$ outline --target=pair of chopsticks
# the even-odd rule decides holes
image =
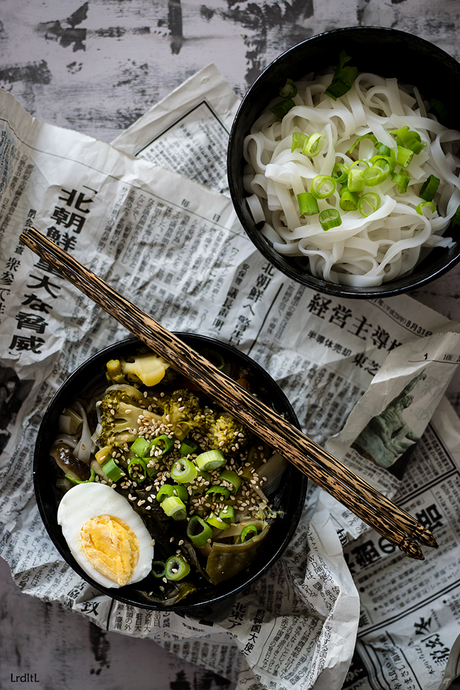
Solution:
[[[30,227],[20,235],[22,242],[61,273],[64,277],[170,364],[174,368],[183,374],[268,444],[390,542],[398,546],[407,556],[422,560],[424,556],[418,543],[437,548],[437,544],[432,534],[409,514],[400,508],[292,425],[222,372],[178,338],[117,292],[105,282],[35,229]]]

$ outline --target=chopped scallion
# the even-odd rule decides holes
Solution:
[[[317,201],[311,192],[305,192],[297,194],[297,198],[299,206],[299,210],[301,215],[307,215],[305,216],[315,215],[319,213],[319,209]]]
[[[457,224],[455,225],[460,225],[460,204],[457,208],[455,213],[452,218],[452,223]]]
[[[432,174],[431,173],[420,189],[419,197],[428,202],[432,201],[438,189],[441,180]]]
[[[168,517],[170,517],[177,521],[185,520],[187,514],[186,507],[183,501],[177,496],[172,495],[167,497],[161,502],[161,506]]]
[[[341,225],[342,221],[341,217],[339,213],[336,209],[324,209],[319,215],[319,221],[323,230],[326,231],[333,228]]]
[[[206,522],[213,527],[221,530],[225,530],[229,528],[230,524],[225,521],[219,516],[217,516],[213,511],[206,516]]]
[[[366,139],[370,139],[374,145],[375,147],[378,143],[376,138],[373,134],[369,132],[369,133],[363,135],[357,138],[353,145],[348,149],[347,154],[347,155],[351,155],[351,154],[355,148],[362,140]]]
[[[270,108],[270,109],[275,115],[281,119],[288,113],[290,109],[291,109],[296,105],[292,99],[286,99],[279,103]]]
[[[128,468],[128,474],[130,479],[138,484],[140,484],[144,482],[147,476],[147,465],[144,459],[136,456],[129,461]]]
[[[175,555],[168,558],[165,565],[165,576],[168,580],[173,581],[178,581],[182,579],[188,575],[190,571],[190,566],[186,560],[182,556],[178,555]]]
[[[363,170],[358,168],[350,168],[348,174],[347,186],[350,192],[363,192],[366,182],[363,176]]]
[[[326,139],[326,135],[318,132],[313,132],[308,138],[304,145],[302,152],[304,154],[311,157],[314,157],[320,153],[323,147],[324,143]]]
[[[225,464],[225,458],[221,452],[221,451],[217,449],[213,449],[200,454],[195,460],[195,462],[200,471],[211,471],[220,467]]]
[[[347,187],[343,187],[340,191],[340,208],[344,211],[353,211],[357,209],[358,200],[359,198],[357,192],[351,192]]]
[[[187,526],[187,536],[194,546],[200,547],[205,546],[209,539],[212,539],[213,534],[212,529],[202,518],[197,515],[193,515],[190,519]]]
[[[380,196],[374,192],[368,192],[360,197],[358,201],[358,210],[363,217],[367,217],[377,210],[380,204]]]
[[[342,51],[339,57],[339,61],[331,82],[331,83],[324,93],[335,100],[349,91],[358,73],[357,67],[347,66],[346,63],[350,61],[351,57],[347,55],[345,51]]]
[[[298,148],[303,149],[307,140],[308,140],[308,135],[304,133],[300,132],[294,132],[292,135],[292,139],[291,152],[295,151]]]
[[[121,477],[126,476],[122,469],[118,466],[113,458],[109,457],[101,466],[101,467],[104,472],[112,481],[117,482]]]
[[[192,482],[197,477],[198,471],[194,463],[186,457],[181,457],[174,461],[170,471],[171,478],[178,483],[183,484]]]
[[[414,156],[414,152],[410,149],[398,145],[397,150],[396,159],[396,163],[400,165],[404,168],[408,167]]]
[[[311,181],[310,191],[315,199],[324,199],[330,196],[335,192],[337,184],[335,180],[331,176],[325,175],[318,175]]]
[[[224,481],[233,486],[230,490],[232,494],[236,493],[241,485],[242,481],[241,477],[233,470],[224,469],[219,476],[219,481]]]
[[[165,575],[165,563],[162,561],[153,561],[152,566],[152,570],[151,570],[153,577],[154,577],[158,579],[163,578]]]
[[[425,201],[420,203],[419,203],[416,208],[416,212],[421,215],[425,215],[425,211],[427,211],[433,213],[436,211],[436,206],[433,202],[429,201]]]
[[[241,533],[240,540],[241,538],[241,542],[243,542],[247,541],[253,537],[257,535],[258,531],[256,526],[253,524],[248,524],[250,525],[245,526]]]
[[[348,175],[348,168],[345,164],[337,161],[334,165],[331,176],[337,183],[342,184],[346,182]]]
[[[78,484],[89,483],[94,482],[95,476],[95,470],[91,468],[91,471],[89,479],[85,480],[79,480],[72,476],[68,474],[65,474],[65,476],[70,482],[74,484]]]
[[[206,494],[218,501],[222,501],[228,499],[230,495],[230,490],[225,487],[217,485],[213,485],[207,489]]]
[[[406,192],[409,182],[411,178],[410,174],[405,169],[401,169],[396,172],[396,171],[392,173],[391,178],[392,182],[398,185],[398,190],[400,194]]]

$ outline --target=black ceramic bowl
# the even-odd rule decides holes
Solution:
[[[460,64],[445,52],[417,36],[389,28],[355,27],[330,31],[312,37],[296,45],[275,59],[256,80],[243,99],[231,130],[228,152],[228,180],[233,203],[243,227],[254,244],[269,261],[287,276],[315,290],[342,297],[357,298],[375,298],[400,294],[416,289],[444,274],[460,260],[460,227],[453,224],[443,233],[456,241],[451,249],[438,248],[432,251],[410,273],[376,287],[366,288],[344,286],[311,276],[305,267],[299,265],[294,258],[284,257],[275,252],[269,241],[262,236],[254,222],[245,199],[248,195],[243,186],[243,142],[252,125],[278,93],[288,78],[299,80],[311,72],[319,75],[329,68],[334,68],[343,49],[353,59],[349,63],[358,67],[359,72],[371,72],[386,78],[396,77],[400,83],[417,86],[426,101],[434,98],[444,103],[449,115],[444,124],[451,129],[459,129],[458,96],[460,89]]]
[[[126,357],[144,346],[136,338],[130,338],[106,348],[89,359],[71,374],[50,403],[39,430],[34,457],[34,485],[36,498],[42,519],[53,542],[64,560],[84,579],[97,589],[115,599],[130,605],[159,610],[187,612],[201,616],[211,611],[215,605],[242,592],[266,572],[282,554],[292,537],[300,518],[304,504],[307,484],[306,477],[291,465],[286,469],[280,486],[271,500],[286,514],[275,522],[268,538],[262,545],[248,572],[244,572],[216,586],[202,582],[196,594],[173,607],[159,605],[148,600],[145,596],[142,582],[116,589],[104,588],[92,580],[75,561],[62,534],[61,528],[57,522],[58,493],[55,486],[56,474],[56,464],[49,456],[49,451],[58,432],[58,419],[61,412],[72,400],[105,383],[105,364],[112,358]],[[179,337],[196,350],[211,349],[220,353],[226,362],[232,362],[248,371],[247,378],[260,398],[294,425],[298,426],[298,421],[288,399],[267,372],[247,356],[230,346],[211,338],[178,332]]]

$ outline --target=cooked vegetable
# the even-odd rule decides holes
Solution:
[[[110,360],[107,364],[107,378],[117,383],[122,383],[128,381],[140,382],[147,386],[153,386],[159,383],[164,377],[169,364],[160,357],[153,353],[139,354],[130,361],[122,359],[120,360]]]
[[[134,510],[142,516],[157,549],[151,568],[147,599],[169,605],[194,594],[201,577],[215,584],[235,575],[250,564],[259,545],[261,533],[266,534],[277,514],[270,505],[262,487],[261,468],[271,469],[274,464],[272,452],[264,444],[256,446],[249,431],[228,413],[217,407],[205,396],[183,387],[176,389],[163,385],[153,387],[134,381],[126,383],[126,370],[121,369],[123,360],[108,362],[109,380],[118,380],[95,398],[95,409],[79,411],[81,429],[98,421],[91,438],[92,450],[88,464],[75,457],[73,450],[82,440],[62,434],[51,451],[64,474],[73,482],[103,482],[124,496]],[[250,389],[246,371],[235,367],[234,378]],[[231,363],[225,362],[226,371],[232,371]],[[69,481],[62,486],[67,490]]]

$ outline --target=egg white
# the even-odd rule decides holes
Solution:
[[[118,518],[128,525],[136,535],[139,543],[139,558],[129,584],[142,580],[150,573],[153,556],[152,538],[141,518],[134,510],[126,499],[108,486],[100,483],[78,484],[69,490],[63,497],[58,507],[57,518],[72,555],[84,571],[94,580],[101,585],[108,588],[119,588],[120,586],[99,572],[86,557],[81,548],[81,539],[80,532],[81,528],[86,521],[100,515],[108,515]]]

